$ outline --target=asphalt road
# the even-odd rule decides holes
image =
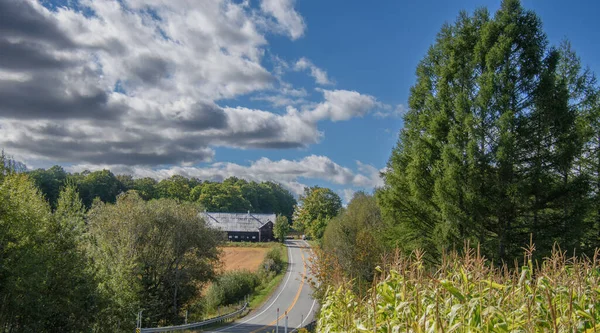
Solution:
[[[252,333],[275,332],[278,324],[278,332],[283,333],[285,324],[286,310],[288,319],[288,332],[295,328],[303,326],[312,321],[318,305],[312,297],[312,289],[307,281],[310,277],[308,266],[308,261],[311,255],[310,246],[303,240],[287,240],[286,244],[288,252],[288,269],[279,286],[268,301],[261,307],[235,322],[227,326],[216,329],[210,332],[233,333]]]

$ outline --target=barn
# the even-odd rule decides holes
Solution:
[[[200,214],[210,226],[221,230],[227,233],[228,241],[266,242],[274,240],[273,231],[273,226],[276,218],[276,214],[265,214],[239,213],[225,213],[205,212]]]

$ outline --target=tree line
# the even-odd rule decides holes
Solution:
[[[130,332],[134,330],[137,312],[143,311],[143,327],[182,323],[185,309],[198,309],[200,291],[206,283],[215,277],[219,256],[218,246],[224,239],[222,232],[210,228],[199,216],[198,204],[169,198],[145,200],[135,190],[120,194],[113,203],[94,200],[89,209],[84,206],[75,185],[67,183],[58,191],[53,209],[28,174],[14,171],[1,155],[0,163],[0,332]]]
[[[46,198],[52,208],[56,207],[60,191],[67,183],[75,186],[86,208],[90,208],[95,198],[99,198],[103,202],[114,203],[119,194],[134,189],[142,199],[147,200],[167,198],[183,201],[198,202],[205,210],[213,212],[236,212],[273,213],[286,216],[291,219],[296,200],[290,192],[277,183],[248,181],[234,177],[227,178],[222,182],[203,181],[196,178],[188,178],[178,175],[158,181],[150,177],[134,179],[131,175],[115,174],[108,170],[94,171],[84,171],[80,173],[68,173],[61,166],[57,165],[47,169],[39,169],[27,172]]]

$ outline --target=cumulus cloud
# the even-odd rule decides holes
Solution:
[[[355,91],[341,90],[321,90],[324,96],[325,101],[321,102],[313,109],[303,114],[304,118],[310,121],[317,121],[325,119],[336,121],[341,121],[348,120],[354,117],[362,117],[378,106],[377,100],[372,96],[359,93]]]
[[[315,80],[317,84],[324,85],[330,85],[335,84],[329,79],[326,71],[316,66],[309,60],[303,57],[294,64],[294,69],[298,71],[305,70],[309,70],[311,75]]]
[[[258,8],[252,8],[248,2],[218,0],[201,2],[186,0],[126,0],[80,1],[77,8],[67,7],[48,9],[36,0],[0,0],[0,108],[0,145],[18,157],[27,160],[48,160],[73,164],[121,165],[128,166],[185,165],[213,161],[215,154],[214,147],[223,146],[241,148],[298,148],[319,142],[323,134],[318,129],[319,120],[341,121],[366,114],[376,105],[374,97],[346,90],[322,91],[324,100],[320,103],[307,101],[307,92],[282,81],[280,72],[291,66],[275,56],[277,63],[272,73],[263,66],[263,58],[268,45],[269,22],[273,21],[293,39],[303,36],[305,26],[302,17],[294,10],[294,1],[263,0]],[[279,107],[288,106],[284,114],[238,106],[221,106],[220,102],[249,94]],[[325,72],[307,63],[308,67],[319,82],[329,82]],[[270,95],[275,85],[277,93]]]
[[[277,23],[277,28],[286,33],[293,39],[297,39],[303,36],[306,27],[302,16],[294,10],[295,0],[261,0],[261,10],[274,17]]]
[[[109,169],[116,173],[125,173],[130,174],[137,178],[150,177],[157,179],[162,179],[177,175],[188,177],[194,177],[205,180],[220,181],[232,176],[257,181],[275,181],[280,183],[297,195],[302,194],[305,185],[302,181],[311,180],[322,180],[335,184],[362,188],[381,183],[380,174],[371,172],[376,168],[357,162],[358,171],[354,171],[349,168],[341,166],[325,156],[311,155],[298,160],[289,160],[285,159],[274,161],[267,158],[262,158],[252,162],[247,166],[234,163],[222,162],[213,163],[203,167],[172,166],[167,168],[157,169],[139,166],[119,165],[80,164],[69,167],[70,171],[79,172],[85,170],[94,170]]]

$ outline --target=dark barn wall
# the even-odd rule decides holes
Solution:
[[[258,242],[259,240],[259,233],[258,231],[254,232],[238,232],[232,231],[227,233],[228,235],[228,240],[231,241],[237,241],[254,242]]]
[[[260,231],[260,238],[262,242],[273,241],[274,241],[273,228],[273,224],[272,222],[268,222],[259,229]]]

